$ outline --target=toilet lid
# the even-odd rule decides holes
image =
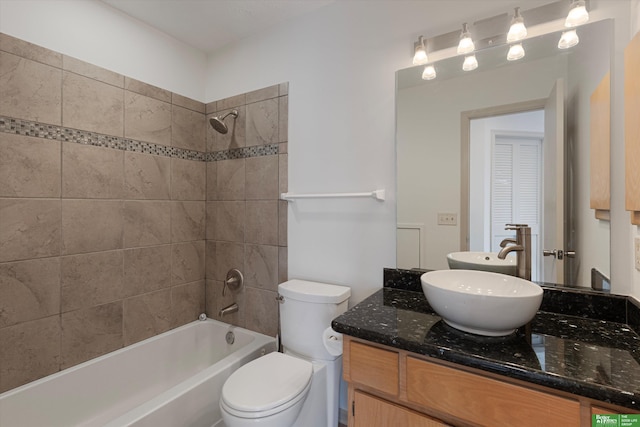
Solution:
[[[273,352],[252,361],[239,368],[228,378],[223,387],[222,398],[225,404],[232,409],[245,412],[263,412],[282,405],[292,400],[307,388],[312,376],[313,366],[310,362],[280,353]]]

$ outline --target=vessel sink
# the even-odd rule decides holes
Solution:
[[[449,325],[462,331],[485,336],[504,336],[510,334],[533,319],[542,302],[543,290],[539,285],[517,277],[497,273],[474,270],[440,270],[424,273],[421,277],[422,289],[432,309]]]
[[[450,269],[481,270],[511,275],[516,277],[517,269],[517,264],[516,257],[512,254],[508,255],[505,259],[499,259],[497,253],[485,252],[463,251],[465,252],[454,252],[447,255],[448,264]]]

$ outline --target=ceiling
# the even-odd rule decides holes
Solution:
[[[330,4],[337,0],[100,0],[112,7],[157,29],[207,54],[236,41],[256,34],[268,28],[296,18]]]

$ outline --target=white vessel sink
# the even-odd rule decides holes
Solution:
[[[539,285],[520,278],[497,273],[473,270],[440,270],[424,273],[421,277],[423,291],[431,307],[448,324],[456,329],[475,334],[489,336],[502,336],[510,334],[533,319],[542,302],[543,290]]]
[[[463,251],[465,252],[454,252],[447,255],[448,264],[450,269],[478,270],[495,272],[515,276],[517,271],[517,263],[515,254],[510,254],[504,259],[499,259],[496,253],[486,252]]]

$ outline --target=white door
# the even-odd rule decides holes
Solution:
[[[558,79],[545,104],[545,134],[543,146],[544,169],[543,180],[543,250],[564,250],[565,246],[564,215],[565,205],[564,193],[565,183],[564,162],[565,144],[564,140],[565,126],[564,84],[563,79]],[[564,262],[552,256],[544,256],[543,261],[543,271],[542,275],[543,281],[564,284]]]

